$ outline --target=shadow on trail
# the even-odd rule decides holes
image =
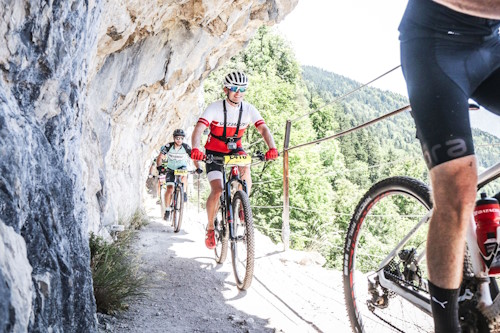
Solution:
[[[235,284],[225,281],[232,272],[223,270],[221,265],[217,265],[213,257],[199,255],[206,251],[202,240],[193,240],[189,230],[173,233],[172,228],[163,223],[154,221],[139,232],[135,246],[141,259],[141,265],[140,270],[149,277],[148,296],[142,299],[131,302],[129,311],[122,313],[118,318],[118,322],[113,326],[117,329],[109,332],[274,332],[274,329],[268,327],[268,320],[245,313],[228,304],[228,300],[224,298],[223,292],[236,288]],[[239,298],[244,297],[246,293],[238,293]],[[223,265],[231,265],[230,260]]]

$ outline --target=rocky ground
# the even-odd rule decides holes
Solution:
[[[234,282],[230,253],[224,265],[215,263],[213,250],[209,250],[204,246],[205,213],[192,204],[188,204],[181,231],[177,233],[160,218],[160,210],[152,198],[145,204],[151,223],[140,231],[136,247],[142,263],[141,269],[151,278],[147,297],[130,303],[130,310],[114,316],[99,315],[100,332],[351,332],[344,305],[340,272],[323,269],[318,263],[318,257],[311,253],[294,251],[283,251],[282,245],[275,245],[266,237],[256,231],[256,262],[254,278],[249,291],[239,291]]]

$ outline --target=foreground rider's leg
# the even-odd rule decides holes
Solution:
[[[206,202],[208,221],[207,230],[214,230],[214,219],[218,208],[220,196],[223,190],[222,183],[221,179],[215,179],[210,182],[211,191]]]
[[[240,175],[241,178],[246,181],[247,189],[247,194],[250,195],[250,193],[252,185],[252,181],[251,176],[250,167],[248,164],[247,166],[239,167],[239,171]]]
[[[170,209],[172,193],[173,193],[173,189],[174,189],[173,185],[168,185],[166,190],[165,193],[165,204],[168,210],[169,209]]]
[[[432,298],[431,303],[436,328],[435,332],[460,332],[458,321],[458,296],[462,275],[466,233],[473,210],[476,196],[477,170],[475,157],[471,155],[450,161],[436,166],[430,170],[432,185],[434,205],[433,215],[430,222],[427,243],[427,258],[429,278],[429,285]]]
[[[182,176],[182,180],[184,193],[187,193],[188,183],[188,178],[186,176]]]

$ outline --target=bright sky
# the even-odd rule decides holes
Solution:
[[[305,65],[310,65],[343,75],[364,84],[400,65],[399,35],[398,28],[408,0],[299,0],[298,5],[276,28],[290,41],[300,64]],[[370,85],[371,86],[392,91],[407,96],[406,86],[401,69],[399,68]],[[472,125],[499,137],[500,118],[486,111],[482,110],[471,114]]]
[[[299,0],[298,6],[277,26],[279,31],[291,42],[299,62],[303,65],[312,65],[339,74],[346,76],[362,83],[366,83],[388,71],[400,64],[399,39],[398,26],[406,6],[407,0],[347,0],[343,1],[331,0]],[[406,88],[400,68],[371,85],[406,95]]]

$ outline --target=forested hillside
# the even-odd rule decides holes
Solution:
[[[327,266],[339,268],[345,232],[354,208],[363,194],[374,182],[391,175],[407,175],[427,181],[427,170],[423,161],[413,122],[409,112],[404,112],[369,127],[339,138],[291,150],[290,155],[290,202],[291,246],[298,249],[313,249],[322,253],[328,260]],[[206,104],[222,97],[221,79],[225,73],[232,69],[246,70],[250,77],[250,85],[245,100],[255,105],[270,128],[280,151],[283,147],[286,120],[293,120],[290,141],[290,147],[309,142],[346,130],[407,105],[408,101],[404,96],[374,88],[366,87],[343,99],[336,99],[362,85],[348,78],[313,67],[301,67],[295,58],[293,51],[284,39],[263,26],[244,51],[205,80]],[[255,222],[258,228],[279,242],[281,232],[283,196],[283,166],[281,158],[263,168],[263,164],[255,166],[252,170],[254,185],[251,196]],[[500,155],[500,139],[474,130],[482,168],[492,164]],[[257,131],[251,127],[246,133],[243,142],[247,151],[268,150]]]

